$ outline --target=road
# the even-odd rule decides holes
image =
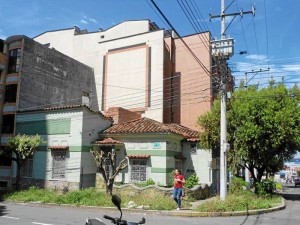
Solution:
[[[131,221],[139,221],[143,215],[146,219],[146,224],[165,225],[169,224],[188,225],[252,225],[257,225],[261,224],[266,225],[296,225],[300,224],[300,187],[295,188],[293,185],[284,187],[283,195],[286,200],[286,209],[284,210],[259,215],[251,216],[216,217],[188,217],[168,216],[139,213],[125,211],[123,214],[124,219]],[[40,225],[73,225],[84,224],[86,218],[88,217],[93,218],[95,217],[102,218],[105,213],[112,216],[119,216],[118,211],[105,209],[58,206],[41,205],[33,204],[0,202],[0,225],[31,225],[35,224]],[[108,220],[106,224],[111,224]]]

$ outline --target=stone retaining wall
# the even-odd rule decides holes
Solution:
[[[150,193],[155,194],[155,193],[159,194],[163,193],[165,197],[171,197],[171,196],[173,192],[173,188],[168,188],[155,185],[151,185],[146,187],[139,187],[134,184],[126,184],[122,185],[114,185],[113,189],[113,193],[119,194],[120,195],[124,195],[135,196],[136,194],[143,193]],[[184,187],[185,197],[183,198],[191,197],[197,200],[207,199],[216,195],[215,189],[216,189],[213,185],[203,184],[194,187],[190,189]],[[96,181],[96,189],[99,191],[105,191],[105,185],[103,180],[101,176],[97,176]]]

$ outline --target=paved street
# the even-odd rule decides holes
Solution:
[[[169,224],[192,225],[206,224],[209,225],[256,225],[260,224],[269,225],[293,225],[300,224],[300,187],[295,188],[293,185],[285,186],[283,195],[286,199],[286,209],[284,210],[259,215],[251,216],[216,217],[189,217],[167,216],[129,211],[123,211],[124,219],[128,219],[130,221],[138,221],[144,215],[146,219],[146,224],[164,225]],[[61,206],[56,206],[29,204],[1,203],[0,204],[0,224],[7,225],[11,224],[16,225],[28,225],[32,224],[49,225],[69,225],[84,224],[85,218],[89,217],[91,218],[95,217],[102,218],[106,214],[113,216],[119,216],[118,211],[105,209],[93,208],[85,208]],[[106,224],[110,224],[108,220]]]

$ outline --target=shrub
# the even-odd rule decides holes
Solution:
[[[283,187],[282,189],[282,184],[277,182],[276,183],[276,190],[278,191],[282,191]]]
[[[235,193],[239,193],[245,189],[243,188],[247,186],[247,182],[242,179],[243,178],[237,177],[233,177],[233,178],[230,184],[229,189],[229,193],[233,194]]]
[[[150,178],[148,179],[144,182],[137,183],[136,185],[140,187],[145,187],[151,185],[155,185],[155,182]]]
[[[198,185],[199,181],[199,179],[196,173],[193,173],[186,181],[184,185],[184,186],[188,188],[192,188],[197,185]]]
[[[272,195],[273,193],[273,189],[274,191],[276,187],[276,183],[274,181],[267,179],[260,182],[257,182],[256,184],[257,190],[257,194],[260,195]]]

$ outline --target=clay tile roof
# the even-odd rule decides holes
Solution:
[[[187,138],[187,141],[191,142],[195,142],[200,140],[200,138]]]
[[[102,140],[98,140],[93,143],[97,145],[106,144],[122,144],[124,143],[111,138],[106,138]]]
[[[192,138],[194,139],[196,138],[197,140],[199,136],[199,132],[195,130],[189,128],[181,125],[179,124],[172,123],[168,124],[164,124],[167,126],[171,129],[178,132],[183,136],[187,138],[192,139]]]
[[[178,124],[172,123],[168,124],[164,124],[154,120],[144,117],[142,118],[125,122],[113,125],[113,126],[103,131],[104,134],[124,134],[157,133],[172,133],[180,135],[186,138],[198,138],[198,131],[196,131]]]
[[[69,146],[62,146],[57,145],[53,146],[48,146],[48,149],[55,150],[68,150],[69,148]]]
[[[99,111],[95,111],[88,107],[89,106],[83,105],[64,105],[60,106],[55,106],[47,108],[28,109],[26,110],[19,110],[18,113],[25,113],[32,112],[47,111],[51,111],[67,109],[71,109],[82,108],[82,107],[87,108],[90,112],[97,113],[103,117],[104,118],[112,120],[111,118],[104,115]]]
[[[134,159],[146,159],[150,157],[150,155],[148,154],[132,154],[127,156],[129,157],[127,158]]]

